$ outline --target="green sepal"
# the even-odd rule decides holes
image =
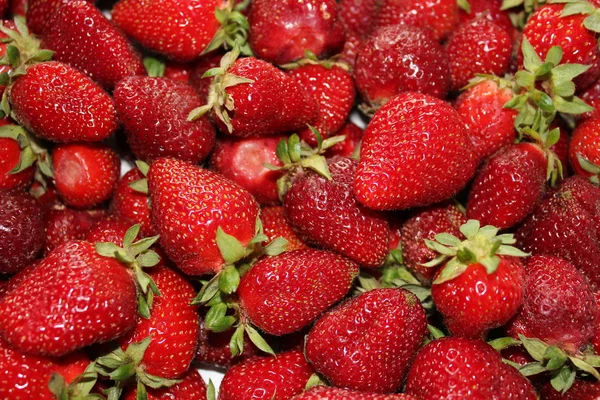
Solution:
[[[495,349],[495,350],[500,351],[510,347],[521,345],[520,341],[510,337],[503,337],[501,338],[495,339],[488,342],[487,343]]]
[[[209,400],[216,400],[216,392],[214,384],[210,378],[207,387],[207,395],[206,399]]]
[[[148,396],[146,386],[141,382],[143,381],[138,381],[137,384],[136,396],[136,400],[148,400]]]
[[[154,389],[158,389],[166,387],[170,387],[176,384],[181,382],[181,380],[175,379],[169,379],[149,374],[144,371],[138,370],[136,375],[139,382],[143,383],[145,386],[150,387]]]
[[[275,355],[275,353],[268,343],[264,339],[256,329],[249,325],[245,325],[244,328],[251,342],[259,349],[264,352],[268,354]]]
[[[431,337],[435,340],[442,338],[444,338],[446,335],[441,330],[434,326],[430,324],[428,324],[427,327]]]
[[[575,379],[576,374],[575,370],[574,370],[567,365],[564,365],[556,375],[554,375],[550,381],[551,384],[554,389],[562,393],[566,393],[572,385]]]
[[[147,73],[149,77],[163,77],[165,73],[166,67],[165,63],[155,58],[151,57],[145,57],[143,61],[144,66]]]
[[[544,362],[544,356],[549,346],[544,343],[538,339],[532,338],[528,338],[520,334],[519,338],[521,342],[531,357],[540,362]]]
[[[584,157],[579,153],[577,153],[577,159],[581,168],[585,171],[590,173],[593,175],[600,175],[600,166],[593,163]]]
[[[472,13],[471,12],[470,4],[469,4],[468,0],[457,0],[457,4],[460,9],[464,11],[468,14]]]
[[[524,365],[519,368],[519,372],[524,376],[526,377],[536,375],[547,371],[543,363],[539,362],[532,362]]]
[[[233,236],[228,234],[219,226],[216,233],[216,242],[219,249],[222,257],[227,265],[232,265],[246,256],[246,250],[239,240]]]
[[[234,293],[237,289],[240,282],[240,274],[234,265],[229,265],[224,268],[219,275],[219,279],[218,283],[220,291],[228,295]]]
[[[326,386],[326,383],[320,375],[316,373],[313,373],[309,378],[304,388],[305,392],[317,386]]]
[[[264,247],[264,253],[269,256],[276,256],[283,253],[287,251],[289,246],[289,242],[284,238],[278,237],[274,239]]]
[[[239,324],[231,337],[229,345],[232,357],[238,356],[242,354],[244,349],[244,335],[245,329],[243,324]]]
[[[233,324],[237,321],[236,317],[226,315],[228,309],[227,305],[223,303],[212,305],[206,315],[205,322],[205,327],[209,330],[215,332],[221,332],[225,331],[233,326]]]
[[[564,365],[567,360],[567,355],[561,350],[555,346],[549,346],[544,354],[544,359],[548,360],[546,365],[546,369],[551,371],[556,370],[560,368]]]
[[[104,390],[103,393],[107,396],[107,400],[119,400],[121,397],[122,391],[122,387],[118,382],[115,386]]]

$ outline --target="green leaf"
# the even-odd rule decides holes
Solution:
[[[592,366],[596,368],[600,367],[600,356],[596,355],[588,355],[583,358],[584,361]]]
[[[240,243],[238,239],[233,236],[226,233],[224,231],[221,227],[218,227],[216,234],[216,242],[222,256],[224,260],[227,264],[233,264],[241,259],[245,256],[245,250],[244,246]]]
[[[523,335],[519,334],[519,338],[525,348],[531,357],[538,361],[543,362],[544,360],[544,355],[548,347],[546,344],[539,340],[534,338],[528,338]]]
[[[534,86],[535,82],[535,76],[530,72],[523,70],[519,71],[515,74],[515,81],[519,86],[527,88],[532,87]],[[518,101],[513,99],[508,102],[510,103]]]
[[[244,344],[244,334],[245,330],[243,324],[239,324],[233,334],[230,340],[230,350],[233,357],[243,354]]]
[[[129,187],[133,189],[135,191],[143,194],[147,194],[149,193],[148,184],[148,180],[144,178],[144,179],[137,180],[133,182],[129,183]]]
[[[495,273],[500,263],[500,258],[496,256],[490,256],[484,258],[480,260],[480,262],[486,269],[487,274],[491,274]]]
[[[117,368],[109,374],[109,379],[117,381],[124,381],[135,375],[136,371],[136,366],[130,363],[122,365]]]
[[[296,163],[300,161],[301,157],[301,148],[300,139],[298,135],[297,134],[293,134],[289,137],[288,142],[288,149],[290,158],[292,163]]]
[[[563,366],[567,359],[567,355],[561,350],[555,346],[551,346],[545,351],[544,358],[548,360],[546,367],[549,370],[557,370]]]
[[[272,256],[276,256],[283,253],[287,251],[289,246],[289,242],[285,238],[277,237],[265,246],[264,250],[266,255]]]
[[[553,388],[558,391],[564,393],[568,390],[574,381],[575,377],[575,371],[566,364],[550,381]]]
[[[309,378],[306,384],[304,389],[305,391],[309,390],[314,387],[322,385],[324,385],[324,383],[320,376],[316,373],[313,373]]]
[[[16,174],[21,172],[27,169],[33,165],[37,160],[37,156],[31,147],[26,147],[21,151],[19,159],[17,163],[13,169],[9,171],[9,174]]]
[[[534,362],[526,364],[519,368],[519,372],[524,376],[528,377],[529,376],[536,375],[543,372],[546,372],[546,368],[544,366],[541,362]]]
[[[480,228],[480,223],[476,220],[473,219],[469,220],[459,228],[460,232],[468,239],[470,239],[476,235]]]
[[[128,347],[125,353],[136,365],[140,364],[143,358],[144,354],[151,342],[153,336],[149,336],[140,342],[136,343],[131,343]]]
[[[207,387],[207,400],[216,400],[216,392],[215,387],[211,379],[210,378]]]
[[[521,48],[523,55],[523,65],[527,71],[534,72],[542,65],[542,61],[537,53],[533,47],[525,36],[523,36],[522,44]]]
[[[206,328],[212,331],[217,332],[222,332],[228,329],[235,323],[237,319],[232,316],[226,316],[226,314],[228,309],[227,305],[223,303],[219,303],[210,307],[209,311],[207,312],[205,320],[205,324]]]
[[[519,6],[522,4],[523,4],[523,0],[503,0],[501,8],[501,10],[505,10]]]
[[[144,385],[152,388],[157,389],[165,387],[170,387],[176,384],[181,382],[181,380],[169,379],[149,374],[144,371],[138,371],[137,374],[138,381],[141,381]]]
[[[496,252],[497,255],[504,255],[518,257],[526,257],[530,255],[530,253],[526,253],[515,247],[506,245],[501,245]]]
[[[147,301],[145,296],[143,294],[139,294],[141,295],[138,295],[138,312],[142,318],[147,319],[151,317],[150,307]]]
[[[584,25],[587,29],[592,31],[598,33],[600,32],[600,15],[597,11],[592,13],[589,16],[584,19]]]
[[[562,64],[557,66],[553,68],[552,73],[552,77],[553,81],[559,83],[572,81],[576,77],[586,72],[592,65],[574,64]]]
[[[426,240],[425,239],[427,247],[436,252],[437,253],[442,254],[448,256],[452,256],[456,255],[456,249],[446,247],[436,241]]]
[[[590,14],[595,11],[594,6],[586,1],[575,1],[577,2],[567,3],[564,7],[561,13],[561,17],[565,17],[578,14]],[[585,20],[584,23],[585,26]]]
[[[141,267],[153,267],[157,265],[160,261],[160,257],[159,256],[155,251],[149,250],[144,252],[137,257],[137,261]]]
[[[288,145],[288,141],[285,139],[281,139],[278,143],[276,150],[276,154],[277,156],[284,165],[291,164],[292,162],[289,153]]]
[[[21,61],[21,57],[19,49],[16,46],[12,45],[8,45],[6,48],[6,52],[8,56],[10,64],[13,68],[16,68],[20,66]]]
[[[495,350],[500,351],[510,347],[520,345],[521,343],[520,341],[510,337],[503,337],[493,340],[492,340],[487,343],[495,349]]]
[[[240,281],[240,275],[238,271],[235,266],[229,265],[223,269],[219,277],[219,288],[223,293],[227,294],[231,294],[236,291]]]
[[[123,247],[124,249],[128,249],[132,244],[139,234],[141,228],[140,224],[136,224],[132,226],[126,231],[126,232],[123,239]]]
[[[581,370],[588,373],[598,380],[600,381],[600,374],[594,367],[583,360],[576,357],[569,357],[574,366],[580,370]]]
[[[116,258],[116,255],[122,248],[111,242],[106,242],[102,243],[98,242],[99,243],[95,243],[95,248],[97,253],[100,255],[105,257]]]
[[[262,351],[271,355],[275,355],[275,353],[269,345],[262,337],[258,331],[249,325],[245,325],[245,330],[251,342],[258,348]]]
[[[445,335],[441,330],[436,327],[432,325],[428,324],[427,327],[427,328],[434,340],[437,339],[443,338],[446,336]]]
[[[219,293],[219,287],[218,283],[220,274],[216,274],[210,281],[204,285],[192,303],[193,304],[203,304],[209,301]]]
[[[135,163],[139,171],[141,172],[143,176],[147,176],[150,166],[145,162],[140,160],[136,160]]]
[[[69,399],[67,387],[66,383],[63,377],[58,373],[53,373],[48,384],[49,391],[54,395],[57,400],[67,400]]]
[[[155,58],[151,57],[145,57],[143,61],[144,66],[149,77],[163,77],[165,73],[166,67],[165,63]]]
[[[152,247],[159,239],[158,235],[152,237],[144,238],[132,244],[131,243],[130,249],[129,249],[134,256],[136,256],[146,251]]]
[[[563,56],[563,52],[560,46],[552,46],[547,53],[545,61],[546,63],[550,63],[554,66],[558,65],[561,61]]]
[[[122,392],[122,387],[117,383],[118,384],[114,387],[109,388],[104,390],[103,393],[108,396],[108,400],[119,400],[121,396]]]
[[[592,111],[594,110],[594,108],[585,103],[581,98],[575,97],[569,98],[555,97],[554,104],[556,111],[568,114],[577,115]]]
[[[308,125],[309,130],[312,132],[316,139],[317,145],[317,152],[321,152],[321,151],[323,148],[323,140],[322,136],[318,130],[314,126]]]
[[[136,400],[148,400],[148,397],[146,388],[144,384],[140,381],[137,382],[137,387]]]
[[[301,166],[314,171],[328,180],[332,180],[326,159],[326,158],[320,155],[313,155],[313,156],[303,159],[299,163]]]
[[[458,7],[463,10],[468,14],[472,13],[471,12],[470,4],[469,4],[467,0],[457,0]]]

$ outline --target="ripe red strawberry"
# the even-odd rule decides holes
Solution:
[[[449,233],[461,239],[465,239],[459,229],[467,220],[464,214],[453,204],[442,203],[424,209],[416,210],[409,219],[404,222],[400,230],[403,258],[406,267],[424,282],[431,283],[438,268],[428,268],[421,265],[434,259],[438,254],[427,247],[424,241],[426,239],[433,240],[436,235],[442,233]]]
[[[512,366],[504,363],[499,368],[500,371],[499,376],[500,383],[496,393],[498,399],[510,399],[533,400],[540,400],[537,392],[531,381],[527,378],[518,370]]]
[[[271,164],[277,166],[283,166],[276,153],[278,142],[286,137],[283,136],[259,138],[255,137],[243,138],[222,138],[218,140],[210,159],[211,167],[218,173],[231,180],[250,192],[261,205],[272,205],[280,203],[277,187],[277,180],[284,174],[280,171],[274,171],[266,167],[265,164]]]
[[[389,226],[382,216],[360,207],[353,193],[352,186],[356,175],[357,161],[350,158],[334,157],[327,160],[330,176],[327,178],[313,171],[304,171],[292,178],[292,185],[284,197],[284,207],[286,216],[292,227],[303,241],[344,255],[362,266],[372,268],[380,266],[385,262],[389,248]]]
[[[156,234],[151,221],[148,195],[135,190],[129,185],[135,182],[146,178],[138,168],[134,168],[126,173],[117,184],[110,206],[110,209],[113,214],[130,221],[134,224],[140,224],[142,232],[144,236],[153,236]]]
[[[254,0],[248,16],[249,28],[249,43],[255,54],[260,58],[275,64],[284,64],[302,58],[307,49],[318,56],[335,55],[342,48],[344,41],[344,29],[338,18],[338,6],[335,0],[282,0],[275,2],[268,0]]]
[[[511,21],[507,10],[502,10],[502,0],[469,0],[468,3],[470,7],[470,12],[460,9],[459,11],[460,23],[463,24],[469,21],[480,18],[485,18],[490,21],[503,28],[508,33],[510,38],[513,39],[516,34],[516,30]]]
[[[421,344],[426,331],[425,312],[418,300],[413,294],[403,289],[377,289],[365,293],[344,303],[326,314],[317,321],[307,337],[305,352],[308,359],[319,373],[324,375],[333,385],[367,392],[384,393],[394,392],[403,382],[408,366],[416,351]]]
[[[511,235],[496,236],[499,230],[490,225],[482,227],[476,220],[470,220],[460,227],[461,232],[467,239],[463,241],[451,235],[436,235],[437,242],[427,241],[427,246],[434,250],[438,249],[441,255],[428,265],[443,265],[436,274],[432,288],[432,295],[434,304],[443,317],[446,326],[453,336],[476,338],[484,338],[488,330],[504,325],[516,314],[523,301],[524,277],[523,265],[518,258],[527,254],[509,245],[515,242]]]
[[[182,381],[169,388],[155,389],[147,389],[147,400],[167,400],[171,399],[184,400],[202,400],[206,399],[207,393],[206,385],[197,370],[191,368],[186,374],[181,377]],[[125,393],[123,399],[126,400],[137,400],[137,389],[133,389]]]
[[[23,189],[31,183],[34,173],[34,169],[32,166],[16,173],[11,173],[12,170],[18,166],[21,155],[21,149],[17,141],[13,139],[0,137],[0,190]]]
[[[594,334],[590,340],[590,344],[592,345],[594,349],[597,354],[600,352],[600,316],[597,320],[596,325],[594,330]],[[600,292],[596,291],[594,294],[594,298],[597,306],[600,308]]]
[[[325,399],[330,400],[417,400],[413,397],[405,394],[383,394],[367,393],[332,387],[322,386],[318,386],[292,398],[294,400],[321,400]]]
[[[457,26],[459,19],[459,10],[456,1],[450,0],[442,0],[434,2],[427,0],[382,0],[379,12],[378,26],[387,26],[401,24],[412,25],[432,30],[436,40],[440,41],[448,36],[448,34]]]
[[[379,0],[343,0],[339,2],[339,16],[346,32],[347,40],[349,35],[362,39],[366,38],[374,29],[377,18],[378,11],[381,1]]]
[[[597,400],[600,396],[600,384],[596,381],[591,381],[576,379],[570,389],[565,394],[553,388],[550,382],[548,382],[542,386],[541,391],[542,399],[547,400]]]
[[[113,215],[110,215],[102,219],[89,230],[85,239],[90,242],[95,243],[113,243],[120,247],[123,247],[123,239],[126,233],[132,225],[131,222]]]
[[[66,242],[74,240],[84,240],[90,230],[105,214],[105,210],[76,210],[63,207],[54,208],[47,211],[45,222],[46,233],[44,254],[48,254],[53,250]]]
[[[3,20],[2,22],[3,26],[12,30],[16,30],[16,26],[12,20]],[[9,73],[12,69],[12,65],[0,65],[0,73]],[[6,55],[7,43],[0,43],[0,58]],[[4,32],[0,32],[0,38],[4,39],[10,37]],[[0,94],[4,92],[5,86],[0,84]]]
[[[57,62],[47,62],[30,66],[27,70],[26,74],[17,78],[9,88],[9,97],[15,119],[29,131],[45,139],[60,142],[89,141],[100,141],[108,137],[116,130],[118,123],[113,102],[109,95],[89,78],[73,68]]]
[[[264,233],[268,238],[268,242],[269,242],[279,237],[285,238],[288,242],[287,252],[288,251],[303,249],[307,249],[308,247],[295,233],[287,220],[285,216],[284,208],[281,206],[271,206],[261,208],[261,218],[263,225]]]
[[[166,62],[164,74],[164,77],[170,79],[183,82],[185,83],[189,83],[189,76],[192,70],[192,65],[190,64],[179,63],[168,61],[170,62]]]
[[[198,62],[189,74],[189,83],[196,91],[200,96],[203,101],[206,101],[208,96],[210,86],[212,81],[210,77],[202,78],[202,77],[207,71],[213,68],[219,67],[221,58],[224,55],[218,52],[212,52],[214,53],[209,53],[201,57]]]
[[[37,35],[42,35],[47,28],[51,27],[50,21],[56,12],[64,5],[77,0],[26,0],[26,7],[27,25],[31,32]],[[93,4],[93,0],[88,2]],[[26,15],[24,13],[20,15]]]
[[[600,80],[598,80],[579,96],[590,106],[594,108],[594,110],[586,113],[579,116],[580,119],[591,118],[596,118],[600,117]]]
[[[569,150],[571,146],[571,136],[569,132],[566,127],[562,126],[562,124],[552,124],[551,129],[559,128],[560,136],[558,142],[551,146],[550,149],[558,159],[561,163],[563,175],[563,178],[567,178],[570,174],[569,173]],[[558,181],[561,181],[560,177],[558,177]]]
[[[339,67],[335,66],[328,68],[322,65],[313,65],[309,64],[293,70],[290,73],[297,81],[311,93],[318,104],[319,112],[319,116],[314,126],[320,133],[324,139],[332,136],[343,127],[354,104],[355,95],[354,82],[350,73]],[[301,138],[309,144],[313,146],[317,143],[315,136],[310,129],[306,128],[298,133]]]
[[[227,4],[222,0],[210,0],[206,1],[194,0],[161,0],[150,3],[144,0],[120,0],[112,10],[112,19],[127,35],[148,49],[159,53],[177,61],[186,62],[191,61],[199,57],[211,41],[220,27],[215,14],[217,8],[222,9]]]
[[[277,256],[264,258],[258,262],[242,277],[237,292],[240,302],[242,321],[246,319],[266,333],[279,336],[296,332],[308,325],[348,293],[354,279],[358,274],[358,266],[349,260],[330,252],[307,249],[283,253]]]
[[[10,10],[13,15],[17,16],[24,16],[26,15],[26,11],[29,0],[10,0]]]
[[[514,127],[514,122],[518,112],[512,109],[507,109],[503,107],[514,96],[509,88],[504,88],[489,78],[468,89],[459,96],[455,103],[455,108],[467,126],[467,132],[475,149],[482,161],[503,147],[512,144],[517,136]]]
[[[292,352],[282,353],[274,357],[260,358],[256,357],[238,364],[227,371],[224,377],[219,390],[219,400],[247,400],[256,399],[257,395],[264,399],[283,400],[288,399],[297,394],[301,393],[314,370],[306,361],[303,353],[299,351]]]
[[[452,107],[440,100],[423,94],[408,92],[396,96],[377,112],[369,124],[363,138],[359,165],[354,185],[355,196],[366,207],[379,210],[402,209],[433,204],[451,197],[464,187],[474,174],[478,163],[477,156],[468,138],[466,128],[459,115]]]
[[[377,109],[397,94],[409,91],[422,93],[436,97],[445,98],[449,88],[449,67],[447,55],[442,46],[432,37],[431,32],[421,28],[405,25],[395,25],[378,29],[371,36],[362,46],[359,52],[354,72],[357,88],[367,106]]]
[[[56,189],[51,183],[46,182],[44,185],[38,181],[34,181],[29,189],[29,193],[35,197],[40,205],[46,210],[54,208],[64,208],[64,204],[60,198]]]
[[[42,35],[42,47],[55,51],[53,59],[69,65],[81,71],[107,89],[112,89],[118,82],[126,77],[136,75],[145,75],[145,71],[139,55],[121,32],[90,2],[82,0],[68,2],[57,10]]]
[[[576,354],[593,336],[598,320],[598,311],[593,292],[586,279],[572,264],[557,257],[536,255],[529,259],[526,266],[523,307],[508,326],[508,333],[515,338],[520,334],[528,338],[537,338],[549,345],[555,345],[571,354]]]
[[[246,335],[243,339],[244,343],[242,355],[232,356],[230,345],[231,337],[235,331],[234,327],[219,333],[208,330],[205,326],[204,321],[200,321],[200,330],[198,342],[198,348],[196,352],[195,362],[220,367],[229,367],[242,361],[258,355],[264,355],[251,341]]]
[[[0,274],[14,274],[25,267],[34,260],[44,245],[44,213],[42,208],[35,199],[27,193],[19,191],[5,192],[0,190]]]
[[[232,182],[215,173],[185,162],[173,159],[161,158],[153,162],[148,173],[149,192],[152,206],[151,213],[153,222],[160,236],[160,242],[166,253],[184,273],[191,275],[219,272],[224,262],[216,243],[216,232],[219,227],[226,233],[233,236],[245,246],[255,234],[255,224],[259,211],[259,207],[252,195]]]
[[[543,199],[546,189],[547,172],[548,160],[545,153],[536,143],[519,143],[508,146],[491,156],[478,172],[470,192],[467,208],[467,218],[477,220],[484,225],[492,225],[502,229],[513,227],[533,212]]]
[[[450,67],[450,87],[454,90],[458,90],[468,84],[470,79],[474,77],[476,73],[497,75],[502,76],[507,72],[511,58],[512,50],[512,41],[510,35],[502,28],[489,20],[481,18],[463,24],[453,31],[445,45]]]
[[[360,127],[349,121],[343,128],[336,133],[336,136],[345,136],[345,139],[341,142],[337,143],[326,151],[325,156],[331,157],[336,155],[344,157],[352,157],[363,136],[364,132]]]
[[[136,289],[135,284],[128,271],[117,260],[99,256],[92,243],[80,241],[73,241],[60,246],[48,255],[28,276],[23,282],[4,297],[0,302],[0,335],[16,349],[30,354],[60,356],[89,345],[115,339],[133,327],[137,310]]]
[[[358,52],[362,44],[362,39],[355,35],[351,33],[347,35],[346,41],[342,50],[339,56],[339,61],[345,63],[349,66],[351,70],[354,69]]]
[[[573,132],[569,150],[569,161],[576,174],[586,177],[590,177],[596,175],[600,175],[600,119],[591,118],[579,123]],[[586,170],[582,167],[580,158],[584,159],[583,163],[590,171]],[[597,167],[597,171],[592,167],[588,166],[590,163]],[[591,172],[593,169],[596,174]]]
[[[100,143],[70,143],[58,145],[52,152],[52,163],[56,188],[66,204],[77,207],[93,207],[109,199],[113,192],[119,178],[120,170],[120,160],[117,154],[108,146]]]

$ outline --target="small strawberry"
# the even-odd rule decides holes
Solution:
[[[569,160],[572,167],[577,174],[586,177],[594,179],[596,183],[600,183],[599,179],[600,173],[600,119],[591,118],[579,123],[573,132],[571,142],[569,148]]]
[[[293,351],[279,354],[275,357],[261,358],[256,357],[238,364],[227,371],[224,377],[219,390],[219,400],[249,400],[258,398],[277,400],[284,400],[289,399],[295,395],[301,393],[312,374],[314,369],[306,362],[303,352]]]
[[[106,215],[104,210],[77,210],[60,206],[49,209],[46,214],[45,225],[46,234],[44,254],[48,254],[53,250],[66,242],[76,240],[85,240],[89,230]]]
[[[110,242],[115,244],[120,247],[123,247],[123,240],[127,232],[132,225],[131,222],[113,215],[108,216],[103,218],[90,229],[85,239],[90,242],[94,243],[101,242]]]
[[[478,159],[468,137],[466,128],[459,115],[452,107],[440,100],[423,94],[408,92],[396,96],[378,111],[367,127],[361,147],[360,160],[354,185],[354,190],[357,200],[367,207],[378,210],[403,209],[433,204],[451,197],[464,187],[476,171]]]
[[[113,214],[122,218],[141,225],[142,232],[146,236],[153,236],[156,234],[152,224],[149,205],[149,194],[133,189],[141,184],[146,187],[140,188],[147,193],[147,181],[145,181],[147,172],[149,167],[147,164],[138,162],[138,168],[135,168],[125,173],[117,185],[110,205],[110,209]]]
[[[336,155],[344,157],[353,157],[356,151],[359,150],[361,140],[363,136],[364,132],[360,127],[349,121],[343,128],[336,133],[336,136],[344,136],[345,139],[331,147],[325,153],[326,157],[332,157]]]
[[[421,343],[426,331],[425,313],[417,298],[411,293],[402,289],[378,289],[367,292],[340,305],[327,313],[317,321],[307,337],[305,351],[307,358],[319,373],[324,375],[333,385],[341,387],[376,393],[390,393],[399,388],[404,379],[410,362]]]
[[[248,337],[244,337],[243,349],[242,353],[235,356],[232,354],[230,345],[232,336],[236,330],[231,328],[221,332],[214,332],[206,329],[204,321],[200,321],[200,332],[198,342],[198,347],[194,362],[219,367],[229,367],[249,358],[259,355],[266,355],[257,348]]]
[[[146,391],[147,400],[166,400],[170,399],[185,400],[207,400],[207,387],[197,370],[191,369],[183,375],[180,382],[168,388],[156,389],[140,389],[139,387],[133,390],[126,392],[123,397],[124,400],[135,400],[139,399],[140,391]]]
[[[292,400],[325,400],[323,399],[332,400],[417,400],[413,397],[405,394],[380,394],[360,392],[352,390],[323,386],[317,386],[307,391],[292,398]]]
[[[286,218],[284,208],[281,206],[271,206],[261,208],[261,218],[263,225],[264,233],[267,237],[269,242],[279,237],[281,237],[287,240],[288,244],[287,250],[290,251],[302,249],[306,249],[309,247],[296,235]]]
[[[77,0],[26,0],[26,8],[27,24],[32,33],[38,35],[42,35],[46,29],[51,26],[50,22],[55,13],[64,5]],[[93,4],[94,2],[90,0],[89,2]],[[19,15],[24,15],[25,13]]]
[[[480,18],[484,18],[503,28],[508,34],[512,41],[516,34],[516,30],[510,19],[508,10],[502,10],[502,0],[468,0],[469,10],[467,11],[463,9],[459,10],[460,23],[463,24],[469,21]]]

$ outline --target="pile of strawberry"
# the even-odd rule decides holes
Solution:
[[[365,400],[593,400],[600,396],[600,0],[567,0],[154,0],[93,1],[89,0],[0,0],[0,176],[0,400],[50,399]],[[200,365],[216,366],[226,372],[218,390],[196,372]],[[364,118],[366,131],[349,121]],[[121,176],[122,163],[134,167]]]

